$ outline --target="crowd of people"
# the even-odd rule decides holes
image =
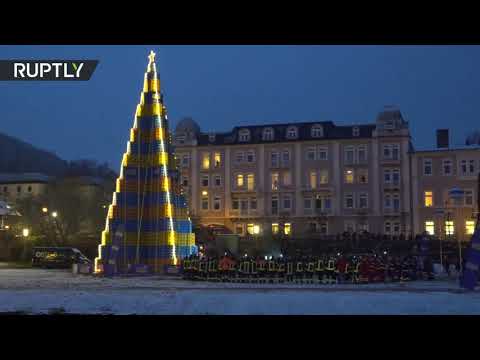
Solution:
[[[347,256],[339,254],[314,257],[281,257],[277,258],[249,257],[236,258],[230,255],[219,257],[201,257],[194,255],[182,261],[183,278],[189,280],[228,282],[236,282],[281,283],[285,282],[317,284],[367,283],[384,282],[401,282],[419,280],[434,280],[433,260],[429,257],[411,256],[393,256],[369,254]]]

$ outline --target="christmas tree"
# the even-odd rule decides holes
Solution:
[[[159,273],[167,265],[176,265],[180,259],[197,252],[194,236],[186,202],[179,181],[169,132],[167,112],[161,92],[160,81],[156,71],[155,54],[151,51],[140,101],[137,106],[134,124],[130,132],[130,139],[122,161],[120,175],[117,181],[112,203],[109,207],[106,224],[99,247],[99,254],[95,261],[95,271],[107,273],[124,272],[132,268],[142,266]]]

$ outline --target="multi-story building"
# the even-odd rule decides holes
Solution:
[[[280,232],[297,237],[315,234],[335,234],[347,231],[367,230],[371,232],[397,234],[411,232],[411,191],[409,154],[412,148],[408,125],[397,108],[388,107],[378,115],[375,123],[346,126],[340,126],[330,122],[311,122],[246,126],[239,126],[226,133],[203,133],[197,123],[190,119],[183,119],[175,129],[174,142],[181,180],[187,194],[192,217],[203,225],[222,225],[241,235],[252,234],[272,235]]]
[[[38,173],[5,174],[0,174],[0,199],[9,202],[14,202],[19,199],[29,196],[38,196],[46,193],[48,183],[53,179],[46,175]]]
[[[437,133],[437,148],[428,150],[417,150],[412,155],[412,202],[415,234],[425,231],[431,234],[446,239],[451,236],[464,241],[469,239],[474,230],[477,211],[478,178],[480,171],[480,146],[470,146],[450,148],[448,141],[448,131],[444,136],[444,142],[441,138],[442,133]],[[457,200],[452,194],[457,193]]]

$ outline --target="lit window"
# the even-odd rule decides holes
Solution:
[[[354,181],[354,173],[353,169],[346,169],[344,173],[344,179],[345,183],[350,184],[352,184]]]
[[[311,131],[311,135],[314,139],[315,138],[323,137],[323,127],[321,125],[317,124],[317,125],[312,126]]]
[[[250,163],[251,163],[255,162],[255,152],[253,150],[249,150],[247,153],[247,162]]]
[[[221,205],[220,204],[221,200],[219,196],[215,196],[214,199],[214,205],[213,203],[214,210],[220,210]]]
[[[283,173],[283,183],[285,186],[289,186],[293,183],[292,182],[291,172],[288,171]]]
[[[316,171],[311,171],[309,175],[309,185],[311,189],[315,189],[317,184],[317,175]]]
[[[286,235],[290,235],[291,233],[291,223],[285,223],[284,226],[284,234]]]
[[[345,208],[350,209],[354,207],[354,199],[353,194],[345,194]]]
[[[328,169],[321,169],[320,172],[320,184],[328,184],[329,180],[328,171]]]
[[[221,166],[221,153],[217,152],[215,152],[214,157],[214,159],[215,167],[218,168]]]
[[[425,207],[432,207],[433,205],[433,192],[431,191],[425,191],[424,194],[424,201]]]
[[[315,160],[316,154],[315,148],[308,148],[306,154],[306,160],[312,161]]]
[[[274,140],[274,132],[273,128],[266,128],[263,130],[263,134],[262,137],[264,141],[270,141]]]
[[[243,187],[244,185],[244,178],[243,174],[237,174],[237,182],[236,180],[237,187]]]
[[[454,222],[450,220],[451,221],[445,221],[445,231],[446,235],[453,235],[454,233]]]
[[[423,162],[423,171],[424,175],[428,176],[432,175],[432,160],[430,159],[424,159]]]
[[[246,142],[250,141],[250,131],[247,129],[241,129],[239,132],[239,141],[242,142]]]
[[[279,233],[279,224],[277,223],[272,223],[272,234],[276,235],[277,234]]]
[[[435,233],[435,228],[434,221],[425,221],[425,231],[430,235],[434,235]]]
[[[442,169],[443,171],[443,175],[447,176],[452,175],[452,160],[448,159],[444,159],[443,162]]]
[[[247,190],[252,191],[254,188],[254,174],[248,174],[247,177]]]
[[[208,153],[203,153],[202,156],[202,168],[205,170],[209,169],[210,165],[210,154]]]
[[[475,221],[469,220],[467,220],[466,223],[466,234],[468,235],[472,235],[474,233],[475,227]]]
[[[318,159],[321,160],[327,160],[328,158],[328,152],[327,148],[324,147],[320,147],[318,150]]]
[[[271,173],[271,182],[272,190],[278,190],[279,174],[277,173]]]
[[[287,128],[287,138],[290,139],[296,139],[298,135],[298,132],[296,127],[295,126],[291,126]]]
[[[354,148],[353,146],[349,146],[345,148],[345,156],[344,160],[346,164],[353,164],[354,162]]]
[[[247,233],[251,235],[258,235],[260,232],[260,226],[257,224],[247,224]]]

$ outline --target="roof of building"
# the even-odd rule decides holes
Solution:
[[[441,152],[462,151],[476,151],[480,150],[480,145],[461,145],[452,147],[444,148],[416,148],[412,151],[415,153],[422,153]]]
[[[0,173],[0,184],[6,184],[29,183],[47,183],[51,181],[52,177],[44,174],[38,173]]]
[[[253,144],[262,143],[286,142],[290,141],[307,140],[340,139],[370,138],[377,125],[374,124],[353,125],[345,126],[339,126],[330,121],[322,122],[307,122],[276,124],[254,125],[239,126],[235,127],[229,132],[211,134],[207,133],[200,133],[197,139],[199,145]],[[250,133],[250,141],[239,141],[238,133],[246,128]],[[313,137],[311,130],[314,125],[320,125],[323,130],[323,136],[319,137]],[[295,126],[298,130],[298,136],[295,138],[287,138],[287,129]],[[263,131],[268,128],[272,128],[274,132],[271,140],[263,140]],[[354,136],[353,128],[359,128],[358,136]]]

